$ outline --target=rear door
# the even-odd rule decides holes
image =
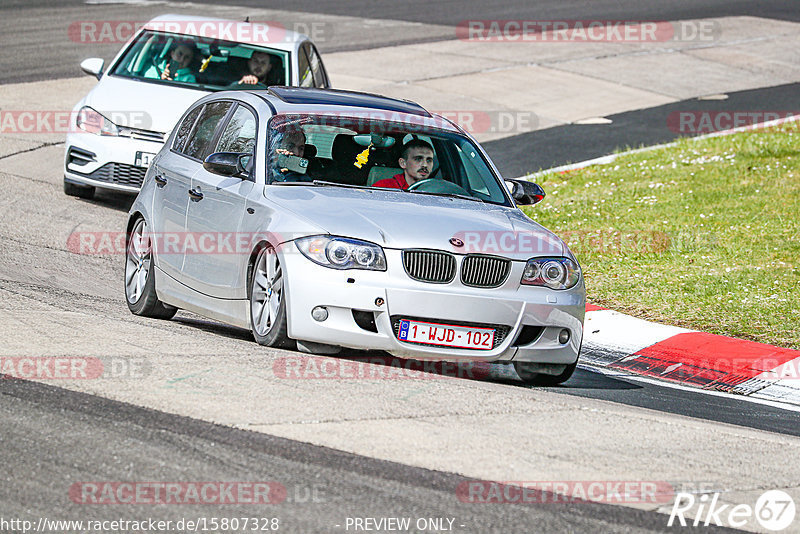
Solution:
[[[192,191],[192,178],[198,171],[203,170],[202,165],[207,151],[214,140],[218,128],[233,106],[231,101],[215,101],[203,105],[196,117],[189,134],[178,143],[181,133],[180,129],[167,162],[161,168],[165,183],[161,189],[164,191],[163,216],[165,223],[158,248],[167,266],[164,271],[185,283],[185,257],[187,252],[192,253],[194,246],[193,237],[187,225],[187,218],[191,204],[197,201],[197,197]]]
[[[192,179],[192,189],[203,196],[189,203],[187,222],[188,234],[196,237],[197,251],[187,251],[184,267],[185,283],[204,294],[223,299],[246,299],[245,281],[242,277],[240,248],[244,247],[242,254],[248,254],[249,237],[239,235],[246,199],[255,186],[250,173],[245,173],[239,176],[222,176],[200,168]],[[234,152],[253,156],[256,141],[257,123],[255,111],[243,103],[237,103],[231,110],[206,150],[205,155],[217,152]],[[249,167],[255,169],[255,162],[251,161]]]
[[[191,178],[199,166],[197,162],[185,156],[183,152],[204,106],[200,104],[187,114],[179,124],[171,149],[163,152],[153,163],[155,185],[152,221],[156,247],[156,255],[159,269],[176,278],[182,269],[184,256],[182,248],[182,240],[184,235],[187,210],[189,202],[187,192],[191,183]]]

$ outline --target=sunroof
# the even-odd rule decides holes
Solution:
[[[401,100],[372,94],[330,89],[320,89],[274,86],[269,88],[269,92],[288,103],[296,104],[319,105],[348,106],[380,109],[425,116],[431,115],[420,105],[410,101]]]

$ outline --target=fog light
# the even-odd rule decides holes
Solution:
[[[320,306],[316,306],[318,307],[313,308],[311,313],[313,320],[320,322],[325,321],[328,317],[328,312],[327,308]]]
[[[560,333],[559,332],[558,341],[562,344],[567,344],[570,339],[570,331],[567,329],[562,329]]]

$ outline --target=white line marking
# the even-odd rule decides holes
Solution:
[[[632,374],[623,373],[616,371],[611,371],[604,368],[586,365],[579,365],[578,367],[585,370],[597,372],[606,376],[622,378],[651,384],[670,388],[688,391],[735,400],[740,400],[795,412],[800,412],[800,406],[792,405],[746,396],[732,395],[728,393],[719,391],[702,389],[650,378]]]

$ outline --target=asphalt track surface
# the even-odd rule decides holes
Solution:
[[[464,477],[365,457],[265,434],[239,430],[37,383],[0,379],[0,464],[4,465],[0,495],[3,516],[57,516],[83,519],[150,516],[173,520],[188,515],[182,507],[148,509],[146,513],[126,507],[79,507],[67,498],[67,488],[77,480],[177,479],[214,480],[284,480],[291,499],[279,507],[256,510],[244,506],[213,508],[214,516],[279,516],[289,532],[342,531],[334,526],[348,516],[379,516],[456,517],[464,532],[486,532],[500,528],[508,532],[599,532],[664,531],[664,515],[614,506],[587,504],[565,508],[551,504],[518,506],[464,505],[454,499],[454,489]],[[634,1],[567,2],[508,2],[501,8],[477,2],[402,2],[378,0],[359,7],[355,14],[352,2],[339,0],[321,3],[299,0],[291,8],[314,13],[393,19],[451,26],[467,18],[684,19],[744,14],[798,21],[800,14],[792,2],[675,1],[646,3]],[[731,94],[727,102],[687,102],[614,116],[612,125],[558,127],[486,144],[496,161],[508,161],[503,172],[518,173],[603,155],[617,147],[664,142],[677,136],[666,127],[664,117],[674,110],[732,108],[763,110],[768,100],[770,110],[790,109],[797,104],[797,84]],[[777,408],[599,374],[582,368],[565,386],[546,390],[593,400],[602,400],[794,436],[800,435],[800,413]],[[35,60],[39,68],[28,80],[75,76],[63,70],[63,57],[49,57],[46,46],[35,58],[22,53],[3,69],[5,73],[23,72]],[[13,10],[79,5],[83,2],[50,2],[7,0],[0,7],[0,18],[13,17]],[[100,195],[95,207],[121,213],[131,200],[120,195]],[[48,255],[36,246],[20,245],[24,264],[43,265]],[[241,0],[236,4],[283,8],[285,3]],[[318,502],[304,501],[302,495],[321,487]],[[241,330],[214,328],[221,336],[241,337]],[[189,515],[212,515],[193,509]],[[5,50],[7,39],[0,35]],[[343,50],[352,44],[338,44]],[[396,42],[412,42],[399,37]]]
[[[383,0],[360,2],[349,0],[297,0],[290,3],[273,0],[237,0],[234,5],[263,9],[290,10],[309,14],[303,21],[328,20],[322,16],[354,17],[393,20],[417,23],[417,27],[401,27],[370,35],[370,41],[363,40],[364,28],[340,26],[332,39],[317,41],[321,53],[371,48],[419,42],[455,39],[455,26],[466,20],[479,19],[572,20],[682,20],[728,16],[746,15],[790,21],[800,21],[800,11],[795,2],[783,0],[666,0],[647,2],[636,0],[551,0],[547,1],[509,0],[502,2],[484,2],[480,0],[405,1]],[[78,72],[75,65],[86,56],[87,47],[66,39],[63,14],[85,5],[83,0],[4,0],[0,5],[0,43],[4,52],[0,60],[0,83],[31,81],[75,76]],[[142,20],[142,7],[121,2],[117,7],[122,16],[108,17],[112,20]],[[118,44],[101,44],[92,46],[93,54],[109,59],[120,49]],[[114,1],[85,8],[77,20],[107,20],[89,9],[114,5]],[[196,4],[219,5],[219,0],[196,0]],[[25,22],[19,25],[14,19],[25,16]],[[161,6],[160,12],[169,11],[169,7]],[[157,1],[152,7],[159,8]]]
[[[469,478],[377,460],[263,434],[237,430],[31,382],[0,380],[0,419],[3,427],[0,456],[4,466],[0,496],[4,517],[98,520],[152,518],[177,521],[186,517],[279,517],[282,532],[344,532],[346,517],[399,517],[454,518],[454,532],[660,532],[665,525],[665,515],[614,506],[584,503],[569,505],[555,502],[537,502],[522,504],[468,504],[455,499],[457,486]],[[72,502],[68,496],[69,487],[77,481],[130,480],[132,468],[138,480],[186,480],[187,473],[197,481],[276,481],[286,487],[286,502],[268,505],[173,506],[149,507],[145,511],[126,505],[89,506]],[[535,496],[535,500],[553,500],[546,492]]]
[[[695,133],[682,133],[676,127],[675,115],[684,112],[708,113],[710,117],[715,117],[714,112],[760,113],[771,112],[779,113],[781,117],[800,113],[800,84],[795,83],[752,90],[728,93],[726,100],[708,100],[690,99],[661,106],[606,116],[613,122],[609,124],[571,124],[543,129],[482,144],[504,176],[521,176],[540,170],[601,157],[619,150],[668,143],[679,138],[711,133],[708,129]]]
[[[666,515],[609,505],[578,503],[569,504],[481,505],[460,503],[455,494],[464,476],[406,465],[402,456],[386,462],[271,435],[269,428],[259,433],[222,426],[45,384],[0,378],[0,466],[0,508],[5,517],[78,519],[151,518],[178,520],[183,517],[279,517],[286,532],[340,532],[346,517],[449,517],[457,520],[457,532],[645,532],[666,530]],[[168,323],[130,316],[123,301],[118,267],[120,259],[65,254],[58,236],[67,235],[77,220],[106,225],[123,217],[132,199],[124,195],[100,194],[94,202],[79,201],[62,196],[57,180],[8,176],[1,180],[17,206],[6,205],[6,213],[16,221],[30,211],[28,224],[13,229],[6,224],[0,235],[0,292],[24,323],[37,323],[42,308],[61,310],[51,317],[56,326],[71,317],[94,328],[79,327],[70,343],[95,347],[90,354],[114,353],[139,338],[125,339],[103,324],[139,325],[162,335],[181,332],[196,340],[182,358],[194,368],[237,366],[234,354],[263,354],[265,369],[275,352],[256,345],[245,330],[214,324],[184,312]],[[470,381],[445,385],[474,391],[467,394],[477,400],[498,389],[521,406],[534,400],[527,393],[578,399],[585,410],[595,410],[607,401],[647,410],[742,426],[794,437],[800,428],[798,412],[617,377],[582,369],[562,387],[533,389],[514,380]],[[211,480],[278,481],[296,500],[273,506],[93,506],[76,504],[68,498],[68,488],[77,481],[196,481]],[[142,352],[157,372],[162,351],[175,352],[162,341],[140,341]],[[244,384],[238,388],[243,399],[255,394]],[[447,388],[435,404],[450,405]],[[335,392],[342,384],[322,384],[317,387]],[[308,491],[321,493],[316,502],[305,500]],[[41,344],[52,344],[43,323]],[[296,401],[312,406],[318,401],[313,396]],[[519,423],[537,425],[535,414]],[[159,389],[156,381],[135,388]],[[352,417],[370,417],[351,408]],[[513,441],[513,435],[501,435],[496,439]],[[398,431],[405,423],[397,418]],[[376,398],[382,405],[391,400]]]
[[[728,16],[747,15],[791,21],[800,21],[800,12],[794,2],[782,0],[661,0],[657,2],[643,2],[639,0],[505,0],[501,2],[486,2],[478,0],[408,0],[404,1],[388,0],[372,0],[368,2],[356,2],[349,0],[293,0],[288,7],[287,2],[275,0],[236,0],[233,5],[263,8],[290,9],[295,11],[379,19],[393,19],[431,24],[454,25],[468,19],[517,19],[540,20],[560,19],[575,20],[597,19],[614,20],[679,20]],[[39,8],[53,8],[83,4],[83,0],[4,0],[2,10],[22,7]],[[218,0],[194,0],[195,4],[219,4]]]

